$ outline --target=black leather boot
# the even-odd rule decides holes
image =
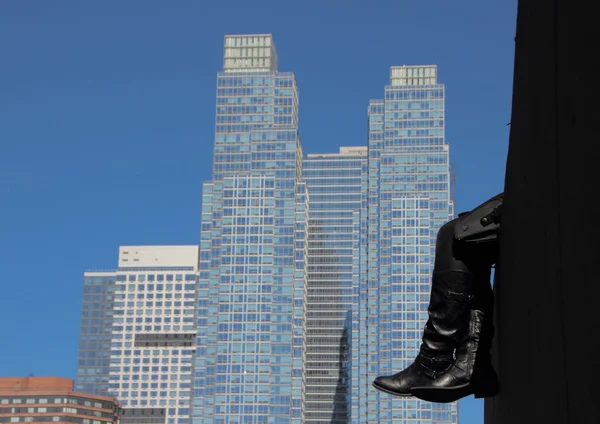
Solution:
[[[448,370],[438,375],[427,384],[413,387],[412,394],[416,397],[423,400],[442,403],[452,402],[469,395],[474,394],[476,398],[495,396],[498,392],[498,383],[497,376],[491,362],[491,350],[494,333],[493,321],[493,294],[489,282],[489,271],[483,270],[475,273],[476,294],[469,324],[469,330],[460,346],[456,350],[454,362]]]
[[[402,396],[411,396],[413,388],[417,386],[429,386],[437,376],[449,370],[454,362],[454,351],[465,338],[465,334],[469,326],[471,304],[473,297],[473,274],[463,262],[454,257],[453,249],[454,243],[454,228],[456,219],[443,226],[438,233],[436,245],[436,253],[429,308],[429,317],[424,330],[420,351],[414,362],[407,368],[393,375],[377,377],[372,384],[377,389],[393,395]]]
[[[480,339],[484,316],[483,312],[478,310],[471,310],[471,317],[467,339],[456,351],[456,358],[449,369],[430,381],[427,385],[413,387],[412,391],[412,395],[422,400],[441,403],[446,403],[454,401],[474,393],[474,388],[472,384],[476,357]]]
[[[476,303],[480,304],[484,313],[483,327],[476,359],[473,380],[475,381],[474,388],[474,397],[479,398],[492,397],[498,394],[499,390],[498,378],[492,364],[491,351],[495,330],[493,322],[494,308],[494,296],[490,283],[485,283],[480,292],[475,295],[482,299]]]

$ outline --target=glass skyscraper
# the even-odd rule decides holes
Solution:
[[[426,322],[436,234],[441,225],[454,216],[448,148],[444,133],[444,85],[437,82],[437,66],[392,67],[390,83],[385,87],[383,99],[370,101],[368,110],[369,126],[368,147],[342,147],[339,153],[303,155],[298,132],[298,92],[294,75],[277,71],[277,57],[271,35],[234,35],[225,37],[223,72],[218,73],[213,178],[203,186],[197,321],[197,348],[194,367],[193,422],[197,424],[238,423],[372,423],[411,422],[424,424],[457,422],[457,404],[432,404],[412,398],[402,399],[380,393],[370,385],[375,378],[407,367],[418,353],[422,330]]]
[[[225,37],[223,72],[218,73],[213,179],[203,185],[198,299],[197,346],[193,400],[193,423],[198,424],[243,423],[300,423],[302,419],[303,381],[303,345],[305,341],[305,291],[307,276],[307,253],[308,199],[302,175],[302,151],[298,130],[298,92],[294,75],[278,71],[276,52],[271,35],[237,35]]]
[[[361,295],[365,297],[361,312],[366,325],[360,352],[359,416],[352,420],[358,423],[375,422],[379,423],[412,422],[424,424],[457,422],[457,404],[434,404],[420,401],[413,398],[402,399],[373,390],[368,386],[378,375],[388,375],[406,368],[417,355],[427,315],[436,236],[439,228],[454,216],[454,204],[451,198],[449,152],[444,132],[444,102],[445,88],[437,79],[437,66],[392,66],[390,84],[385,87],[383,100],[371,100],[368,110],[369,181],[368,186],[368,251],[366,283],[361,288]]]
[[[226,35],[223,68],[217,77],[216,121],[212,180],[203,184],[200,246],[121,246],[117,270],[85,273],[76,391],[117,397],[125,407],[122,423],[209,424],[310,424],[374,423],[457,424],[457,404],[434,404],[411,398],[396,398],[378,391],[370,385],[377,376],[391,374],[407,367],[417,355],[427,315],[437,229],[454,216],[448,146],[445,137],[445,86],[438,82],[436,65],[393,67],[382,98],[368,104],[368,146],[341,147],[338,153],[303,154],[298,129],[298,90],[293,73],[278,71],[276,50],[271,35]]]
[[[357,413],[359,378],[358,370],[361,323],[359,305],[361,277],[366,272],[366,223],[367,215],[368,151],[366,147],[341,147],[338,154],[309,154],[304,161],[304,175],[310,192],[309,211],[309,261],[307,294],[304,414],[304,423],[335,424],[350,423],[353,408]]]

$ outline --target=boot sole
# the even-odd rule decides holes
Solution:
[[[446,388],[416,387],[411,390],[413,396],[425,401],[440,403],[449,403],[470,395],[474,393],[473,388],[469,382],[465,384]]]
[[[441,403],[449,403],[470,395],[473,394],[476,399],[496,396],[499,392],[499,387],[497,381],[493,381],[480,387],[474,388],[471,383],[445,388],[416,387],[411,390],[413,396],[426,401]]]
[[[373,387],[380,391],[384,392],[388,394],[400,397],[411,397],[414,396],[410,393],[405,394],[391,391],[378,385],[374,383],[372,383]]]

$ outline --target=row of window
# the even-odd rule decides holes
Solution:
[[[88,415],[103,418],[110,418],[113,416],[113,412],[105,412],[86,409],[78,408],[49,406],[51,407],[16,407],[4,408],[0,407],[0,414],[29,414],[36,413],[34,414],[43,413],[64,413],[73,414]]]
[[[168,406],[166,405],[175,406],[177,405],[182,406],[189,406],[189,395],[184,398],[178,399],[130,399],[132,400],[125,399],[121,399],[120,402],[123,406]],[[124,423],[123,419],[121,422]]]
[[[155,331],[161,332],[163,331],[167,332],[172,331],[190,331],[196,328],[192,325],[153,325],[147,325],[143,326],[140,325],[136,326],[126,326],[127,331],[136,331],[134,332],[148,331],[146,332]],[[123,322],[122,318],[118,318],[113,321],[122,324]],[[118,329],[123,327],[121,326],[114,326],[115,331],[123,331]],[[184,318],[184,322],[193,322],[193,320],[188,320],[188,318]],[[180,322],[178,317],[173,319],[177,322]]]
[[[89,407],[108,409],[113,409],[114,405],[113,403],[99,401],[76,397],[57,397],[53,398],[43,397],[31,397],[25,398],[19,397],[8,396],[0,398],[0,405],[13,404],[66,404],[79,405]]]
[[[127,307],[130,308],[136,307],[140,308],[145,306],[146,307],[155,307],[160,308],[165,307],[170,308],[172,307],[181,308],[182,306],[187,307],[192,307],[196,304],[193,300],[189,300],[184,302],[178,301],[173,302],[171,301],[162,302],[164,301],[146,301],[145,303],[142,301],[132,302],[134,301],[127,302]],[[125,307],[125,302],[121,301],[116,301],[114,304],[115,307]],[[193,298],[193,293],[189,293],[191,298]]]
[[[195,281],[196,275],[194,274],[185,274],[185,276],[182,274],[165,274],[167,275],[161,274],[156,275],[154,274],[135,274],[123,275],[121,274],[116,276],[116,281],[136,281],[136,277],[138,281],[147,281],[151,282],[156,281]]]
[[[131,397],[136,398],[140,397],[143,398],[158,398],[156,397],[165,398],[171,398],[180,397],[182,398],[189,397],[191,394],[189,390],[184,391],[133,391],[129,392],[129,391],[114,392],[119,399],[123,399]]]
[[[223,207],[231,207],[235,206],[240,207],[245,207],[249,206],[259,208],[270,207],[274,206],[274,199],[256,197],[252,198],[226,198],[223,202]],[[255,220],[254,224],[259,224]],[[253,211],[256,213],[259,211]]]
[[[251,96],[261,98],[267,98],[272,99],[278,90],[270,86],[248,85],[238,85],[228,84],[229,81],[225,79],[219,79],[217,84],[217,99],[246,97]],[[252,104],[264,102],[264,100],[253,101],[251,100],[247,103]],[[224,103],[217,101],[217,105]]]
[[[162,389],[191,389],[191,381],[179,381],[181,382],[163,383],[131,383],[127,382],[119,383],[117,382],[109,384],[109,389],[124,389],[129,390],[130,388],[136,390],[140,389],[144,390],[151,389],[155,390]],[[187,376],[188,380],[191,378],[191,375]],[[183,376],[182,375],[182,379],[187,377]]]
[[[112,418],[108,420],[98,420],[86,419],[78,417],[52,416],[38,416],[36,417],[0,417],[0,423],[14,423],[25,422],[23,423],[32,422],[59,422],[63,423],[65,422],[83,424],[105,424],[113,422]]]
[[[173,364],[178,364],[181,359],[181,364],[191,363],[191,358],[180,358],[176,356],[172,356],[171,358],[165,356],[160,359],[160,362],[158,357],[153,358],[151,362],[147,357],[148,361],[138,361],[133,363],[135,364],[146,363],[151,364],[149,363],[157,364],[161,363],[166,364],[170,363]],[[122,354],[126,356],[141,356],[139,350],[126,350],[122,351],[121,350],[117,351],[113,351],[113,355],[120,355]],[[192,355],[194,350],[184,350],[181,354],[185,356],[186,355]],[[133,367],[134,372],[138,372],[140,371],[139,367]],[[177,371],[177,367],[173,367],[171,371]],[[148,370],[143,369],[148,367],[143,367],[142,370],[144,372]],[[182,368],[181,372],[187,371]],[[119,341],[115,343],[120,344]]]
[[[416,165],[421,164],[448,164],[449,158],[447,152],[440,152],[438,153],[418,154],[414,153],[406,154],[402,154],[386,155],[381,158],[380,163],[382,167],[386,165],[405,165],[412,164]],[[448,174],[440,174],[440,176],[444,177]]]
[[[271,35],[241,36],[237,36],[233,35],[231,36],[226,36],[225,41],[225,46],[228,47],[254,46],[271,46],[272,40]]]
[[[154,308],[152,309],[136,309],[138,310],[130,309],[123,310],[117,309],[113,312],[115,316],[120,315],[137,315],[143,315],[144,313],[147,315],[184,315],[194,315],[194,309],[158,309]],[[169,320],[164,322],[170,322]]]
[[[219,105],[274,105],[274,100],[273,96],[264,95],[260,96],[253,95],[255,94],[249,90],[245,91],[246,95],[230,96],[224,96],[223,94],[225,89],[217,89],[217,96],[216,103],[219,107]],[[218,93],[222,90],[221,95]],[[234,140],[228,139],[229,142]]]
[[[122,300],[126,298],[129,300],[138,299],[164,299],[162,298],[169,299],[195,299],[195,295],[194,292],[190,292],[184,293],[180,292],[172,293],[147,293],[142,292],[137,294],[129,293],[127,295],[124,293],[116,293],[114,297],[116,301],[117,300]],[[134,291],[136,286],[137,285],[127,285],[128,291]]]
[[[256,47],[259,43],[253,43],[254,47],[244,47],[234,48],[226,45],[224,56],[226,58],[243,58],[252,57],[254,58],[259,57],[263,58],[271,56],[272,49],[269,47]],[[233,81],[246,82],[252,82],[252,79],[248,78],[238,78],[236,79],[232,79]],[[256,80],[264,79],[268,81],[268,78],[260,78]]]
[[[248,124],[245,125],[241,124],[228,124],[216,125],[215,131],[218,133],[229,133],[248,132],[254,129],[266,128],[273,126],[270,124],[261,123],[257,123],[252,125]],[[281,125],[292,126],[292,123],[295,122],[292,117],[286,116],[275,116],[274,119],[274,125]]]
[[[260,115],[255,115],[217,115],[216,120],[217,124],[221,125],[224,124],[249,123],[253,123],[272,124],[274,121],[274,117],[271,115]]]
[[[141,355],[146,356],[158,356],[181,355],[192,355],[195,351],[192,349],[181,349],[183,350],[175,349],[142,349],[133,350],[133,354],[137,356]],[[127,339],[131,339],[131,335],[127,334],[126,337]],[[115,340],[119,340],[122,338],[115,336]],[[191,336],[193,337],[196,334],[192,332]],[[140,371],[137,370],[134,367],[134,371]],[[185,335],[189,335],[189,333]]]
[[[164,288],[162,284],[136,284],[130,284],[126,285],[122,284],[117,286],[115,290],[122,291],[134,291],[136,290],[141,292],[144,291],[149,292],[158,291],[156,298],[162,298],[163,296],[168,299],[174,298],[179,299],[185,294],[187,294],[186,298],[190,298],[189,292],[193,292],[196,288],[196,284],[192,284],[178,285],[182,286],[173,293],[168,292],[166,293],[160,293]],[[188,293],[183,293],[183,290],[187,291]],[[168,284],[164,286],[169,286]],[[118,298],[118,294],[116,297]]]
[[[169,375],[165,374],[135,374],[129,375],[127,374],[111,375],[111,380],[113,381],[119,379],[127,381],[169,381],[167,380],[174,381],[183,380],[191,378],[192,368],[191,366],[180,367],[183,374],[181,375],[173,374]],[[111,383],[111,388],[117,388],[112,386],[117,383]]]
[[[238,114],[242,115],[263,114],[272,114],[275,108],[271,105],[243,105],[241,106],[217,106],[217,114]]]

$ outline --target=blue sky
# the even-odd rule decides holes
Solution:
[[[227,33],[273,33],[281,71],[294,71],[300,90],[300,130],[305,153],[337,151],[338,145],[366,145],[366,108],[370,98],[381,98],[392,65],[438,64],[440,82],[446,83],[447,135],[457,172],[457,210],[466,210],[502,190],[509,133],[516,12],[516,0],[344,1],[339,0],[265,1],[260,0],[198,1],[27,1],[5,0],[0,3],[0,265],[2,269],[0,307],[3,342],[0,351],[0,375],[75,375],[83,272],[87,269],[114,268],[120,244],[196,244],[199,239],[201,183],[211,177],[216,75],[222,65],[223,36]],[[460,402],[461,424],[482,423],[482,402],[466,399]]]

